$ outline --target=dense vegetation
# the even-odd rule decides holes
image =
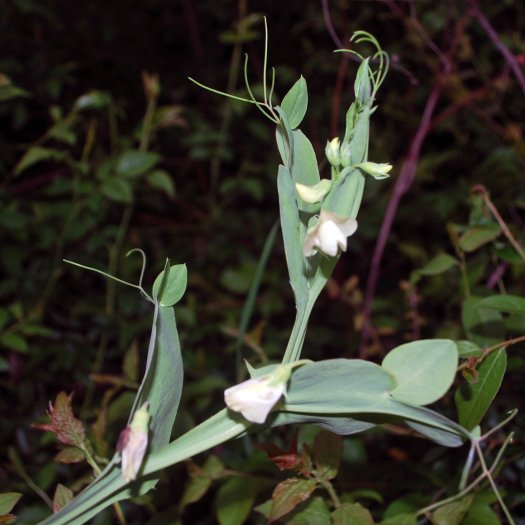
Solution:
[[[187,77],[245,98],[244,53],[248,54],[252,90],[260,97],[263,91],[264,14],[269,24],[269,63],[276,68],[275,101],[279,102],[301,74],[308,81],[309,109],[301,128],[311,139],[325,177],[331,168],[323,157],[326,141],[344,133],[346,110],[354,99],[353,84],[359,62],[331,51],[347,46],[354,30],[369,30],[391,57],[391,68],[376,101],[378,109],[371,119],[370,158],[395,165],[389,180],[368,182],[355,234],[313,312],[302,357],[311,359],[360,358],[379,363],[390,349],[415,339],[438,338],[460,341],[461,370],[450,393],[438,403],[439,412],[457,420],[454,398],[466,385],[487,392],[487,412],[481,424],[485,432],[504,420],[509,410],[522,407],[524,312],[525,141],[522,130],[525,111],[525,7],[519,2],[346,1],[236,2],[142,0],[101,3],[10,0],[0,14],[3,53],[0,59],[0,238],[0,369],[3,464],[0,468],[0,492],[24,494],[12,511],[21,523],[35,523],[48,516],[58,483],[76,493],[92,480],[92,469],[78,456],[56,460],[56,437],[31,426],[47,422],[48,402],[69,404],[59,392],[73,393],[71,404],[101,465],[112,456],[143,374],[152,310],[135,290],[65,263],[66,258],[137,283],[143,261],[130,249],[139,248],[147,255],[146,290],[164,267],[166,257],[188,266],[188,289],[175,309],[184,363],[185,387],[172,435],[177,437],[224,406],[223,389],[246,378],[241,357],[258,366],[281,360],[293,321],[293,303],[280,235],[271,246],[254,303],[246,302],[265,244],[279,216],[276,178],[279,161],[274,128],[253,106],[217,96],[191,83]],[[448,449],[414,436],[404,427],[393,424],[342,439],[311,426],[284,427],[232,442],[164,471],[156,490],[122,504],[127,523],[265,523],[273,488],[293,475],[310,482],[327,449],[342,455],[306,502],[277,522],[295,524],[353,523],[323,511],[354,503],[355,523],[400,523],[394,516],[423,508],[456,493],[466,448]],[[485,440],[485,454],[493,459],[511,431],[517,432],[493,474],[512,516],[519,522],[524,513],[523,414]],[[425,514],[436,524],[498,524],[506,521],[486,478],[447,514]],[[96,524],[113,523],[115,512],[110,509],[96,518]],[[478,307],[479,300],[495,296],[501,301]]]

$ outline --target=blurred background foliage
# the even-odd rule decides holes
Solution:
[[[0,241],[0,376],[1,448],[6,454],[0,470],[1,489],[24,492],[18,513],[21,523],[32,523],[50,511],[31,487],[52,494],[58,481],[77,491],[85,482],[86,467],[54,463],[55,442],[29,425],[42,420],[47,404],[60,391],[74,392],[73,405],[101,458],[110,454],[125,420],[141,373],[151,318],[151,308],[135,291],[63,263],[65,257],[137,282],[141,264],[138,255],[124,256],[131,248],[140,248],[149,256],[146,277],[151,282],[169,256],[173,263],[188,263],[189,287],[183,303],[176,309],[185,363],[186,383],[174,434],[178,434],[222,406],[222,389],[243,377],[235,362],[240,314],[266,238],[277,218],[276,177],[278,161],[272,126],[252,107],[218,97],[188,82],[188,75],[215,88],[243,95],[243,53],[249,53],[249,73],[256,90],[262,87],[263,36],[262,15],[267,17],[270,32],[269,59],[277,71],[276,93],[283,95],[302,73],[309,85],[310,105],[303,128],[322,160],[326,140],[342,132],[357,64],[334,52],[358,28],[372,32],[392,58],[392,68],[379,96],[378,109],[372,120],[370,159],[395,164],[389,182],[369,182],[359,220],[360,225],[313,315],[305,348],[305,358],[364,357],[378,361],[394,345],[419,337],[466,338],[461,318],[462,301],[469,296],[524,292],[524,270],[479,193],[471,192],[472,185],[483,185],[514,235],[523,242],[525,193],[523,124],[525,85],[515,70],[525,65],[525,7],[522,2],[418,1],[189,1],[137,0],[77,3],[60,0],[7,0],[0,11]],[[457,477],[457,465],[463,456],[414,439],[374,431],[345,441],[340,487],[365,491],[353,499],[363,501],[378,520],[391,501],[422,501]],[[228,473],[212,461],[203,472],[194,465],[170,469],[157,491],[128,506],[131,523],[195,523],[215,523],[213,498],[226,497],[212,482]],[[280,237],[270,255],[241,351],[253,365],[281,357],[294,316]],[[220,464],[262,477],[255,504],[262,503],[280,476],[264,456],[246,443],[214,451]],[[488,421],[494,423],[501,412],[518,406],[525,369],[520,347],[512,347],[507,378]],[[523,510],[523,440],[521,436],[502,478],[515,508]],[[386,210],[392,211],[392,225],[378,262],[375,286],[368,273]],[[416,272],[443,251],[457,258],[444,269]],[[292,435],[285,430],[263,437],[287,448]],[[201,480],[200,496],[181,496],[196,478]],[[507,326],[509,335],[523,334],[523,323],[516,319]],[[209,498],[183,511],[209,489]],[[482,17],[490,23],[497,40],[483,26]],[[501,54],[501,44],[510,52],[514,63]],[[453,414],[453,405],[445,401],[442,409]],[[97,522],[111,523],[111,512]],[[464,234],[476,237],[465,247]],[[479,239],[472,228],[485,227]]]

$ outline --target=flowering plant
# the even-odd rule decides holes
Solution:
[[[367,174],[379,180],[387,177],[392,166],[368,161],[369,121],[375,109],[374,100],[388,70],[388,57],[371,34],[358,31],[352,41],[369,43],[376,49],[371,57],[358,56],[360,63],[354,86],[355,100],[347,111],[345,135],[327,142],[326,153],[330,166],[330,178],[321,179],[314,148],[300,128],[308,106],[307,82],[302,76],[283,98],[280,105],[273,105],[272,92],[264,84],[264,101],[256,100],[247,84],[250,98],[245,100],[256,105],[276,126],[276,141],[281,160],[277,177],[280,221],[289,277],[294,296],[296,318],[280,363],[250,371],[251,379],[226,389],[224,396],[226,407],[173,441],[171,432],[182,393],[183,365],[173,306],[182,298],[187,284],[186,266],[167,263],[149,293],[142,287],[142,274],[138,284],[132,284],[153,307],[153,319],[144,375],[116,454],[92,484],[52,516],[43,521],[42,525],[81,524],[110,505],[148,491],[157,484],[159,471],[227,441],[261,429],[252,423],[271,428],[288,424],[315,423],[340,435],[358,433],[383,423],[402,424],[443,446],[457,447],[469,442],[471,449],[460,484],[459,495],[486,479],[492,481],[491,472],[486,467],[480,445],[489,433],[482,435],[478,425],[485,412],[478,409],[476,416],[457,423],[425,407],[445,395],[454,381],[460,355],[457,344],[447,339],[413,341],[390,350],[381,364],[355,359],[332,359],[315,362],[300,360],[310,315],[316,301],[347,245],[347,238],[355,232]],[[467,485],[475,452],[484,468],[482,475]],[[410,515],[406,522],[415,524],[416,515]],[[502,501],[494,484],[495,495]]]

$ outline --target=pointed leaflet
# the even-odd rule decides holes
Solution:
[[[291,128],[294,129],[298,127],[302,121],[306,113],[308,102],[308,96],[307,87],[305,79],[301,76],[296,82],[285,96],[282,101],[281,107],[288,117]]]
[[[304,271],[304,259],[300,232],[301,226],[297,204],[296,194],[288,168],[279,165],[278,182],[278,188],[281,226],[290,281],[294,294],[296,306],[304,304],[308,295],[307,280]]]
[[[316,184],[320,181],[320,177],[315,153],[311,143],[301,130],[293,130],[293,163],[291,167],[291,173],[294,183],[300,183],[308,186],[312,186]]]
[[[481,421],[495,397],[501,385],[506,368],[507,360],[506,352],[503,348],[489,354],[487,358],[482,362],[478,369],[479,377],[478,381],[474,384],[462,383],[456,392],[455,400],[458,411],[459,421],[464,427],[470,430],[477,426]]]

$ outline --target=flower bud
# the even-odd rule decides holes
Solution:
[[[383,179],[389,177],[389,173],[393,166],[390,164],[384,163],[364,162],[353,166],[356,168],[358,168],[376,179]]]
[[[336,167],[340,166],[341,161],[340,160],[340,152],[339,154],[340,146],[340,142],[338,137],[337,137],[327,142],[325,149],[325,153],[327,158],[329,162],[332,166]]]
[[[299,195],[304,202],[311,204],[318,203],[323,199],[330,189],[332,185],[332,181],[327,179],[323,179],[313,186],[309,186],[298,183],[296,183],[296,190]]]
[[[148,441],[148,428],[150,416],[148,411],[149,407],[149,402],[145,402],[142,407],[135,412],[131,423],[121,433],[118,440],[117,449],[121,454],[121,464],[123,477],[126,482],[135,480],[142,464],[147,447]]]

